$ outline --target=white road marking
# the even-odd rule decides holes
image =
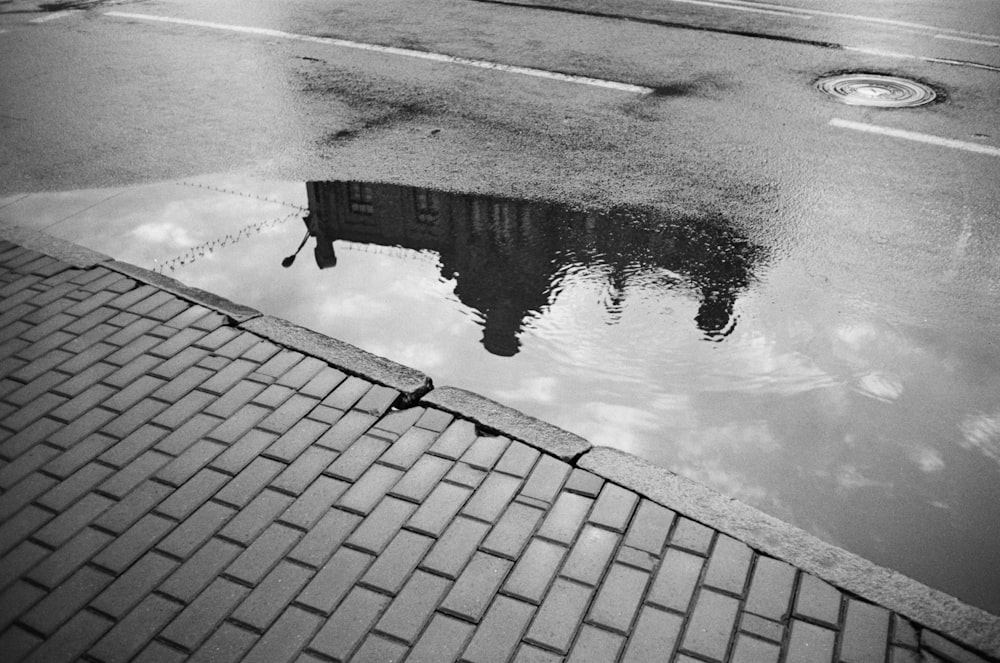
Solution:
[[[798,18],[808,20],[812,17],[795,10],[795,8],[764,8],[756,5],[756,3],[738,3],[725,0],[721,2],[716,2],[705,0],[671,0],[674,2],[704,6],[719,7],[723,8],[749,12]]]
[[[723,0],[719,4],[725,6],[730,6],[734,9],[741,7],[765,8],[809,16],[818,16],[858,21],[904,28],[911,28],[941,34],[957,35],[974,39],[988,40],[989,42],[1000,41],[1000,35],[994,35],[970,32],[956,29],[945,28],[919,23],[859,15],[795,7],[789,7],[784,5],[742,0]],[[674,2],[687,2],[691,0],[670,0]]]
[[[1000,40],[996,41],[992,41],[984,39],[975,39],[966,37],[944,34],[937,34],[933,36],[937,39],[950,40],[991,47],[1000,47]]]
[[[394,55],[518,74],[639,94],[648,94],[653,92],[652,88],[620,82],[573,75],[549,71],[430,52],[351,41],[341,39],[312,36],[269,29],[153,15],[111,11],[105,13],[106,16],[169,23],[284,39],[322,44]]]
[[[871,133],[945,147],[1000,157],[1000,148],[910,131],[896,129],[834,118],[829,121],[830,126]]]
[[[80,10],[65,10],[51,13],[41,17],[30,20],[29,23],[43,23],[54,20],[67,17],[78,12]]]
[[[1000,67],[970,61],[924,56],[920,56],[909,54],[870,48],[849,46],[842,46],[843,50],[878,56],[905,59],[913,59],[935,63],[953,65],[972,67],[986,70],[1000,72]]]

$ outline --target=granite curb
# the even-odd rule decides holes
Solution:
[[[431,379],[424,374],[351,345],[194,288],[190,288],[169,277],[140,268],[40,232],[0,226],[1,238],[83,269],[105,267],[226,315],[235,327],[323,361],[346,372],[399,391],[398,407],[417,405],[439,409],[470,420],[483,427],[525,443],[733,537],[762,552],[815,575],[848,592],[906,616],[922,626],[995,659],[1000,659],[1000,619],[889,569],[883,568],[740,502],[630,454],[605,447],[594,447],[581,437],[472,392],[453,387],[434,388]],[[927,647],[959,661],[958,655],[943,651],[955,646],[927,632]]]
[[[472,392],[458,388],[445,386],[433,389],[419,400],[422,405],[431,406],[468,419],[483,427],[521,441],[558,458],[571,463],[590,450],[592,445],[585,439],[548,423],[529,416],[519,411]]]

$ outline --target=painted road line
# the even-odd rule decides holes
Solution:
[[[973,67],[990,71],[1000,72],[1000,67],[975,62],[927,56],[922,56],[870,48],[850,46],[842,46],[843,50],[881,57],[885,57],[901,59],[912,59],[926,62],[959,66]]]
[[[65,10],[51,13],[41,17],[30,20],[29,23],[43,23],[67,17],[78,12],[80,10]]]
[[[957,35],[975,39],[987,40],[991,42],[1000,40],[1000,36],[996,35],[977,33],[956,29],[938,27],[920,23],[875,17],[796,7],[789,7],[784,5],[743,0],[724,0],[718,5],[729,6],[735,9],[739,7],[765,8],[810,16],[817,16],[865,22],[904,28],[909,28],[941,34]],[[688,2],[692,0],[669,0],[673,2]]]
[[[829,121],[830,126],[848,129],[930,144],[947,148],[957,149],[1000,157],[1000,148],[910,131],[896,129],[834,118]]]
[[[719,2],[715,2],[707,0],[671,0],[672,2],[704,6],[716,7],[748,12],[791,17],[807,20],[811,19],[812,17],[799,11],[794,8],[775,8],[771,5],[764,7],[759,6],[754,3],[738,3],[725,1]]]
[[[306,42],[323,44],[354,49],[485,69],[598,87],[639,94],[649,94],[653,92],[652,88],[620,82],[568,74],[437,53],[331,38],[292,33],[270,29],[144,14],[111,11],[105,13],[105,16],[168,23]]]

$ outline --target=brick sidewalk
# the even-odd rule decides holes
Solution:
[[[698,515],[656,489],[641,494],[605,479],[600,453],[580,454],[556,434],[555,456],[523,443],[522,420],[502,409],[478,417],[488,428],[446,411],[449,391],[438,390],[418,401],[429,385],[416,373],[378,360],[361,378],[329,364],[349,350],[324,351],[313,335],[285,326],[290,342],[278,344],[249,310],[223,313],[142,281],[142,272],[117,263],[72,265],[3,240],[0,252],[0,655],[5,661],[128,660],[267,661],[588,661],[889,662],[990,660],[889,609],[844,591],[793,565],[695,519]],[[944,601],[944,610],[972,625],[949,635],[996,656],[993,617]]]

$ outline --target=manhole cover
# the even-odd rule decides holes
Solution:
[[[936,91],[925,85],[908,79],[872,74],[845,74],[820,79],[816,84],[817,88],[845,104],[881,107],[912,107],[928,103],[936,98]]]

